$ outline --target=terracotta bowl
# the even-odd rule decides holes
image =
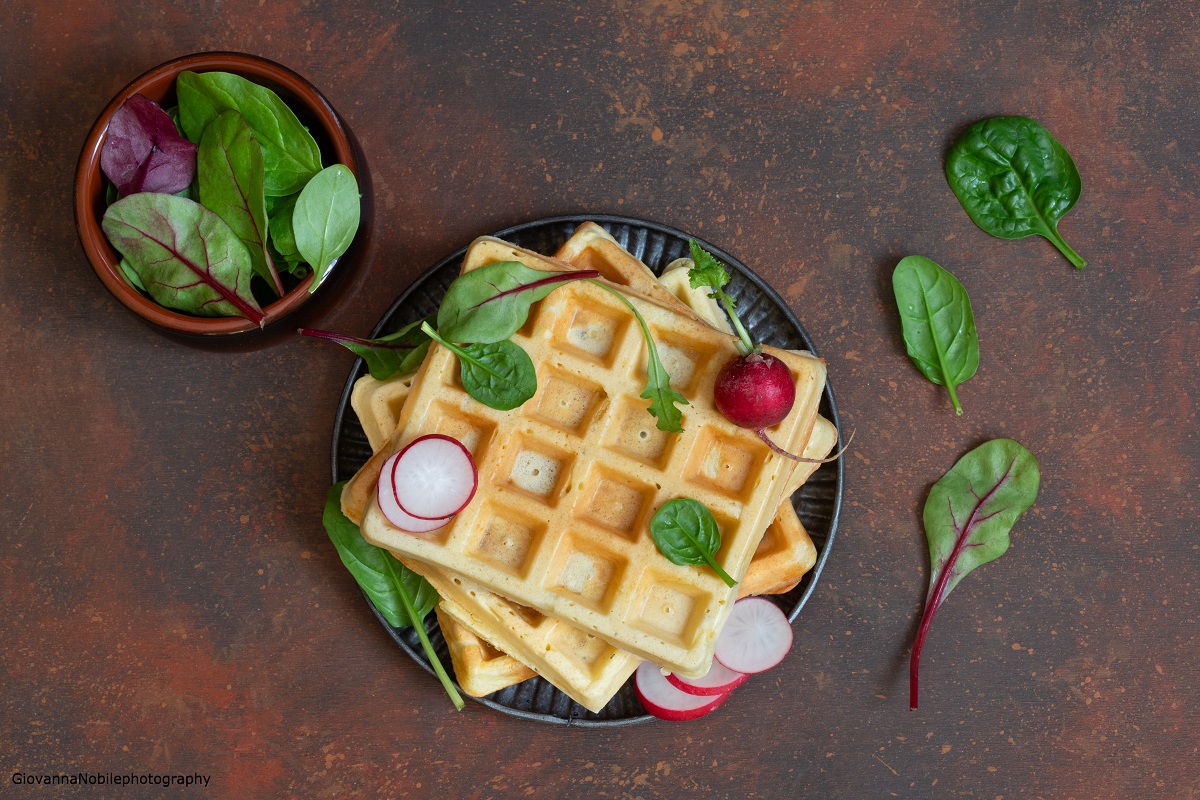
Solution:
[[[101,227],[105,204],[106,179],[100,167],[100,156],[112,113],[130,96],[139,92],[167,108],[175,103],[175,79],[181,71],[222,71],[236,74],[274,90],[310,130],[319,145],[325,164],[342,163],[355,173],[359,183],[363,207],[359,230],[350,249],[338,259],[315,292],[308,292],[314,276],[310,275],[283,296],[264,306],[264,328],[268,328],[329,291],[329,285],[342,278],[364,250],[370,223],[369,183],[363,161],[349,129],[323,95],[303,77],[275,62],[257,56],[228,52],[212,52],[184,56],[159,65],[132,81],[109,102],[90,130],[78,162],[74,188],[74,213],[82,246],[96,274],[113,295],[129,309],[155,326],[189,338],[202,337],[212,340],[259,335],[260,326],[243,317],[200,317],[162,307],[128,283],[119,266],[120,256],[107,239]]]

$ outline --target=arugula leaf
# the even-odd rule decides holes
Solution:
[[[353,172],[346,166],[338,164],[321,171],[304,186],[295,204],[292,219],[293,232],[298,253],[313,267],[314,278],[309,288],[310,293],[317,289],[334,263],[350,247],[360,222],[361,206],[358,185]]]
[[[987,442],[966,454],[931,489],[924,508],[924,525],[930,548],[930,586],[910,660],[910,708],[917,709],[919,660],[922,649],[934,616],[944,600],[963,578],[975,568],[998,558],[1006,552],[1010,543],[1009,532],[1017,520],[1035,501],[1040,481],[1040,471],[1035,457],[1019,443],[1010,439],[995,439]]]
[[[711,512],[699,501],[689,498],[677,498],[666,502],[655,514],[650,523],[650,535],[661,553],[675,565],[699,565],[707,563],[729,587],[736,583],[716,562],[714,557],[721,545],[720,531]]]
[[[422,324],[422,329],[428,336],[453,352],[460,359],[460,376],[465,390],[474,399],[493,409],[510,410],[518,407],[535,395],[537,387],[536,370],[528,354],[518,345],[508,340],[497,342],[456,346],[434,331],[427,322]]]
[[[656,418],[656,427],[666,432],[682,432],[682,413],[676,405],[689,405],[688,399],[670,386],[670,377],[659,357],[655,343],[645,320],[632,302],[617,290],[597,280],[589,279],[589,282],[612,294],[621,300],[633,313],[641,329],[647,348],[647,385],[640,397],[651,401],[648,412]]]
[[[433,319],[432,315],[427,318],[410,323],[396,332],[377,339],[361,339],[329,331],[310,329],[298,329],[301,335],[332,341],[342,345],[364,359],[373,378],[380,380],[413,372],[424,359],[429,347],[430,339],[422,329],[422,324]]]
[[[393,627],[413,627],[434,670],[456,708],[460,711],[465,704],[433,649],[424,628],[424,620],[440,599],[438,593],[423,577],[408,569],[387,551],[369,543],[362,537],[359,527],[346,517],[341,510],[341,494],[347,482],[339,482],[330,487],[323,515],[325,529],[341,560],[372,604]]]
[[[972,220],[983,230],[999,238],[1014,239],[1036,234],[1046,237],[1079,270],[1087,262],[1067,244],[1057,231],[1058,221],[1076,204],[1081,192],[1081,179],[1070,154],[1041,124],[1024,117],[998,117],[974,123],[952,147],[946,160],[946,173],[949,184]]]
[[[275,92],[236,75],[220,72],[197,73],[186,71],[177,76],[176,86],[179,102],[180,121],[188,139],[198,144],[207,125],[221,112],[230,109],[239,111],[251,127],[263,151],[265,166],[265,192],[269,195],[287,195],[301,190],[309,180],[321,170],[321,155],[316,141],[291,110]]]
[[[457,342],[490,343],[508,339],[525,324],[531,305],[545,297],[556,288],[571,281],[598,277],[599,273],[594,270],[551,272],[533,269],[518,262],[507,261],[494,263],[463,274],[454,280],[442,301],[438,315],[438,332],[449,340]]]
[[[246,246],[255,272],[281,297],[285,289],[266,247],[268,236],[264,189],[264,166],[262,150],[245,120],[236,110],[221,112],[204,130],[197,152],[197,173],[200,202],[223,219]]]
[[[693,289],[707,286],[713,289],[709,296],[721,302],[739,337],[738,349],[742,356],[762,350],[752,340],[737,314],[735,308],[735,300],[722,289],[730,281],[730,274],[716,258],[699,246],[695,240],[690,240],[690,249],[693,265],[688,271],[689,283]]]
[[[152,298],[161,305],[205,316],[243,316],[262,326],[264,316],[251,291],[252,262],[244,244],[220,217],[192,200],[171,195],[155,193],[138,193],[120,200],[108,208],[103,217],[102,226],[110,242],[125,256]]]
[[[963,413],[955,388],[974,375],[979,365],[979,345],[969,296],[961,284],[953,275],[930,259],[913,255],[900,260],[893,274],[893,288],[900,314],[903,336],[909,356],[921,372],[932,382],[946,387],[957,416]]]

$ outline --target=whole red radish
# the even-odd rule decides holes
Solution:
[[[795,400],[795,383],[790,371],[782,361],[766,352],[751,339],[735,310],[733,298],[722,289],[731,279],[723,265],[694,241],[690,242],[691,256],[694,263],[688,274],[691,288],[710,287],[710,296],[722,304],[740,338],[737,345],[740,354],[723,367],[714,384],[714,403],[723,416],[737,426],[754,430],[762,441],[777,453],[797,461],[812,463],[823,462],[790,453],[775,444],[766,433],[766,429],[783,421],[791,411]]]
[[[778,424],[788,415],[795,401],[795,387],[791,373],[784,363],[772,355],[759,352],[752,352],[733,359],[724,366],[719,374],[714,387],[714,399],[717,409],[729,420],[740,427],[758,430]]]

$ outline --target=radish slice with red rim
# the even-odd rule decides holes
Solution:
[[[417,518],[405,512],[396,499],[394,479],[394,468],[400,454],[396,453],[383,464],[377,484],[377,500],[381,510],[388,521],[401,530],[412,533],[426,533],[442,527],[449,523],[451,517],[434,520],[429,520]]]
[[[666,676],[667,681],[676,688],[685,693],[698,696],[713,696],[726,694],[749,679],[749,674],[735,671],[730,669],[714,659],[709,671],[704,677],[694,679],[685,678],[672,674]]]
[[[715,658],[724,666],[734,671],[753,674],[767,670],[779,663],[790,649],[793,638],[792,628],[783,612],[773,603],[761,597],[747,597],[736,602],[715,644]]]
[[[397,501],[403,511],[413,517],[426,520],[443,519],[462,511],[474,496],[478,483],[476,466],[470,452],[456,439],[440,434],[429,434],[416,439],[400,450],[398,459],[393,468],[393,479]]]
[[[671,684],[662,673],[658,665],[647,661],[640,664],[635,673],[635,690],[643,706],[650,714],[661,719],[672,721],[684,721],[698,718],[710,712],[722,704],[729,695],[728,693],[715,696],[700,696],[684,693]]]

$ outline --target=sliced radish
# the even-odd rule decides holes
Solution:
[[[382,512],[389,522],[402,530],[412,533],[425,533],[442,527],[450,521],[451,517],[434,520],[419,519],[405,512],[396,499],[393,476],[395,466],[400,454],[396,453],[383,463],[377,485],[377,499]]]
[[[667,681],[676,688],[685,693],[698,696],[713,696],[726,694],[743,683],[749,678],[748,674],[731,670],[714,659],[709,671],[704,677],[693,679],[685,678],[672,674],[666,676]]]
[[[406,513],[419,519],[443,519],[459,512],[471,501],[478,484],[476,465],[469,451],[456,439],[440,434],[430,434],[415,439],[399,452],[399,457],[393,469],[393,479],[397,502]]]
[[[657,665],[647,661],[639,665],[635,674],[635,689],[642,704],[649,713],[656,717],[671,721],[684,721],[694,719],[704,715],[721,705],[729,695],[728,693],[714,696],[700,696],[684,693],[668,682]]]
[[[767,670],[779,663],[790,649],[793,638],[792,628],[783,612],[771,602],[760,597],[747,597],[735,603],[728,619],[715,644],[715,658],[724,666],[734,671],[753,674]]]

